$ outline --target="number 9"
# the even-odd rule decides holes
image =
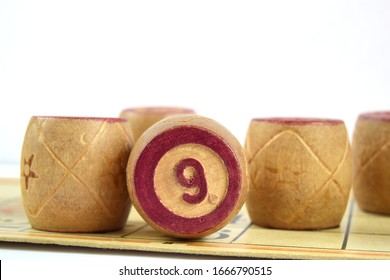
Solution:
[[[183,238],[196,238],[208,235],[220,229],[232,220],[239,211],[245,201],[248,190],[248,178],[247,164],[243,149],[237,139],[225,128],[218,123],[210,119],[196,115],[178,115],[164,119],[150,127],[136,142],[129,159],[127,169],[127,184],[131,200],[138,212],[153,228],[171,236]]]

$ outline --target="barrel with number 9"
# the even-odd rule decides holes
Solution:
[[[127,168],[127,184],[130,196],[134,206],[142,217],[155,229],[167,235],[182,238],[199,238],[210,234],[222,228],[236,216],[245,201],[248,192],[249,178],[246,158],[242,147],[236,138],[224,127],[215,121],[198,115],[179,115],[166,118],[156,123],[147,130],[136,143],[130,156]]]

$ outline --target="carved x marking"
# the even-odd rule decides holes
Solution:
[[[73,172],[73,170],[85,155],[92,149],[94,144],[99,138],[102,134],[106,126],[106,122],[103,122],[92,140],[80,155],[75,162],[75,163],[68,167],[63,161],[53,150],[45,141],[43,137],[40,137],[42,145],[45,147],[48,152],[58,164],[68,171],[58,182],[57,184],[46,197],[42,200],[40,204],[34,212],[30,211],[31,215],[34,217],[38,216],[44,207],[48,202],[53,195],[59,190],[67,178],[71,176],[76,180],[83,186],[88,190],[92,197],[104,210],[108,216],[112,216],[109,209],[107,207],[99,198],[95,192],[81,179],[78,175]],[[41,123],[34,126],[38,135],[41,135],[41,129],[42,123]]]
[[[265,150],[271,143],[275,141],[283,135],[288,133],[294,135],[303,145],[307,150],[314,158],[329,176],[327,178],[321,186],[317,189],[315,193],[308,198],[307,199],[304,204],[299,207],[289,219],[288,223],[294,222],[305,209],[310,206],[310,205],[315,198],[331,180],[334,182],[338,188],[341,194],[345,197],[347,194],[344,193],[338,181],[334,179],[334,175],[339,171],[344,162],[347,155],[348,149],[348,137],[346,140],[344,152],[342,158],[336,168],[332,172],[331,170],[306,142],[300,134],[294,131],[290,130],[285,130],[278,133],[272,137],[260,148],[256,151],[251,159],[249,159],[249,163],[251,162]],[[251,177],[252,185],[259,174],[258,172],[255,172],[254,176],[249,176]]]

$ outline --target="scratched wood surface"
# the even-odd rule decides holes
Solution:
[[[361,211],[352,199],[339,228],[317,231],[299,231],[267,229],[251,224],[245,206],[232,222],[217,232],[201,239],[193,241],[180,240],[164,236],[147,225],[135,211],[131,211],[127,224],[121,231],[93,234],[70,234],[41,231],[32,229],[25,215],[21,199],[19,180],[0,178],[0,241],[90,247],[98,248],[158,252],[224,256],[238,257],[294,259],[390,259],[390,216],[369,214]]]

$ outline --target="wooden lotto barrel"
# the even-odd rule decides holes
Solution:
[[[234,136],[224,127],[215,121],[198,115],[178,115],[163,119],[152,126],[138,139],[130,156],[127,169],[127,178],[128,188],[132,202],[142,217],[155,229],[167,235],[183,238],[197,238],[208,235],[220,229],[232,220],[237,214],[245,201],[248,190],[248,179],[247,164],[242,146]]]
[[[370,212],[390,215],[390,112],[368,112],[360,115],[356,123],[352,142],[353,166],[353,189],[354,195],[359,206],[363,209]]]
[[[133,142],[127,120],[116,118],[55,117],[32,117],[26,131],[21,158],[21,188],[24,205],[27,216],[33,228],[50,231],[73,232],[96,232],[116,230],[124,226],[129,213],[130,205],[126,184],[126,177],[125,172],[128,158],[132,148]]]
[[[343,121],[326,119],[288,118],[270,118],[266,119],[253,119],[250,123],[247,134],[245,146],[249,163],[250,175],[250,191],[248,195],[247,206],[252,222],[261,226],[285,229],[320,229],[338,226],[343,216],[348,202],[351,186],[351,155],[348,134]]]
[[[174,115],[183,114],[195,114],[194,110],[188,108],[160,106],[161,107],[136,107],[124,109],[120,114],[120,118],[126,118],[131,126],[133,134],[134,140],[136,140],[152,125],[158,121],[166,117]]]

